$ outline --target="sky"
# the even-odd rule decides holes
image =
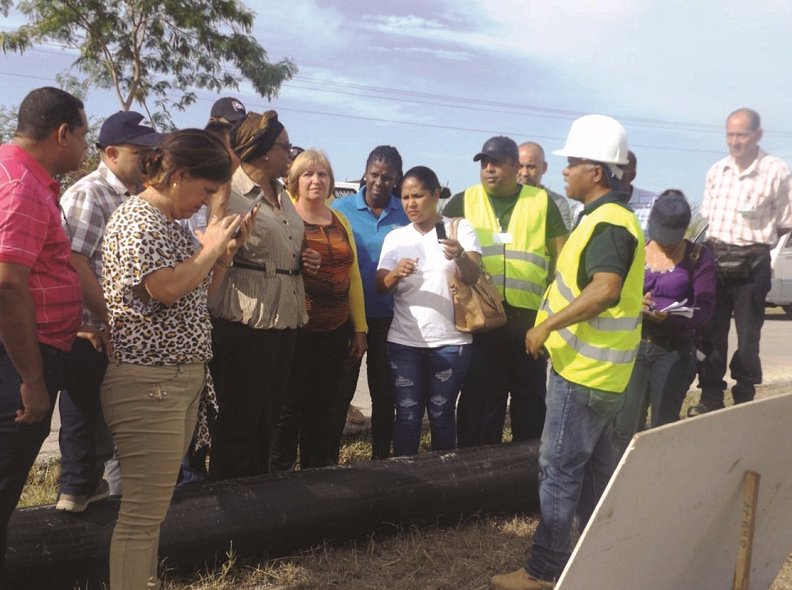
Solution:
[[[563,159],[550,153],[562,147],[572,120],[589,112],[615,116],[627,129],[629,145],[638,156],[637,186],[658,192],[668,187],[682,188],[694,204],[700,200],[707,168],[726,154],[724,127],[727,114],[744,105],[760,112],[765,132],[761,145],[766,150],[792,163],[792,68],[789,63],[789,32],[792,28],[792,7],[787,0],[757,0],[749,6],[742,0],[608,0],[566,0],[560,3],[531,0],[405,0],[398,2],[290,0],[247,0],[243,3],[256,14],[253,34],[274,62],[289,56],[300,69],[272,101],[256,96],[248,83],[220,95],[199,90],[199,101],[173,118],[179,127],[204,126],[213,101],[224,95],[237,97],[252,111],[277,110],[293,144],[321,148],[328,154],[338,180],[353,180],[361,177],[369,151],[381,143],[398,147],[406,169],[418,164],[430,166],[455,193],[479,181],[479,167],[471,160],[489,136],[505,134],[520,142],[534,139],[545,147],[550,165],[543,184],[563,193]],[[68,69],[76,54],[49,44],[18,55],[0,55],[0,106],[17,105],[32,88],[55,83],[55,75]],[[86,107],[91,118],[103,118],[119,109],[113,94],[97,89],[87,96]],[[14,12],[0,26],[7,30],[22,24],[24,18]]]

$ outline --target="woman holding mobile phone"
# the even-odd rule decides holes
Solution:
[[[358,362],[366,351],[366,324],[362,285],[353,233],[344,215],[329,208],[326,203],[334,188],[334,175],[326,154],[311,148],[299,154],[292,164],[287,183],[297,211],[304,223],[306,245],[321,254],[323,262],[317,274],[304,276],[306,305],[309,321],[298,330],[294,365],[289,384],[289,394],[282,410],[273,443],[272,461],[273,469],[285,471],[295,468],[299,445],[301,469],[333,465],[341,434],[335,427],[333,409],[341,395],[339,386],[345,369],[350,363]],[[304,363],[310,358],[310,370]]]
[[[248,241],[235,257],[217,291],[210,297],[215,355],[210,365],[217,392],[219,411],[213,430],[209,474],[214,480],[261,474],[270,472],[270,441],[285,400],[298,329],[307,322],[303,275],[314,275],[320,268],[321,258],[317,252],[303,246],[304,230],[303,222],[279,179],[287,174],[291,162],[289,136],[274,110],[262,114],[250,112],[231,129],[230,144],[242,162],[232,177],[228,212],[243,213],[261,201]]]
[[[424,412],[428,411],[431,430],[431,450],[453,449],[456,444],[455,403],[470,361],[472,337],[455,328],[453,300],[448,285],[448,279],[456,273],[465,283],[472,284],[478,280],[481,270],[481,250],[473,227],[464,218],[459,221],[456,239],[439,238],[438,233],[449,233],[451,219],[442,217],[437,211],[437,204],[443,190],[434,172],[427,167],[417,166],[405,173],[401,186],[402,205],[411,224],[393,231],[385,237],[377,273],[377,287],[380,292],[392,292],[394,299],[394,318],[387,338],[396,413],[393,438],[395,456],[417,454]]]
[[[231,177],[231,161],[221,141],[201,130],[191,129],[171,133],[144,159],[145,191],[124,201],[109,220],[103,242],[103,288],[107,304],[113,361],[108,366],[100,392],[103,412],[116,444],[120,465],[123,495],[110,547],[110,585],[115,590],[159,587],[157,578],[159,529],[170,504],[180,464],[192,436],[207,375],[206,365],[212,354],[207,295],[216,289],[238,248],[247,237],[252,221],[238,214],[211,218],[205,230],[198,233],[199,246],[191,235],[175,221],[191,217]],[[241,225],[243,234],[236,240],[232,236]]]

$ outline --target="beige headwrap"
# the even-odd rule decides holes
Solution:
[[[232,128],[230,139],[231,147],[243,162],[248,162],[259,157],[271,149],[279,134],[283,131],[284,127],[279,121],[276,111],[270,110],[262,114],[250,112]]]

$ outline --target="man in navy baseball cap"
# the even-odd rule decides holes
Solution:
[[[84,295],[83,323],[86,331],[102,335],[106,311],[101,286],[101,258],[104,230],[109,217],[124,200],[142,190],[144,181],[141,160],[163,137],[146,123],[142,114],[131,111],[120,111],[107,118],[100,129],[98,145],[102,153],[98,168],[73,184],[60,199],[65,226],[71,238],[71,262],[80,277]],[[83,512],[94,502],[108,495],[120,493],[120,477],[118,473],[117,459],[113,459],[113,441],[102,417],[99,390],[108,361],[102,345],[98,348],[84,338],[77,338],[65,358],[64,385],[59,398],[61,425],[60,447],[62,468],[56,510],[70,512]]]
[[[154,146],[161,140],[162,135],[158,133],[145,121],[143,115],[134,111],[119,111],[106,119],[100,130],[98,147],[103,150],[109,146],[129,145],[142,146]]]

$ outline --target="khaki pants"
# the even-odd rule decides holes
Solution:
[[[205,377],[205,363],[158,367],[111,363],[107,370],[101,389],[102,409],[118,450],[123,493],[117,524],[114,530],[110,550],[110,582],[112,590],[141,590],[160,587],[157,577],[159,532],[171,501],[181,461],[190,442],[196,423],[199,400]]]

